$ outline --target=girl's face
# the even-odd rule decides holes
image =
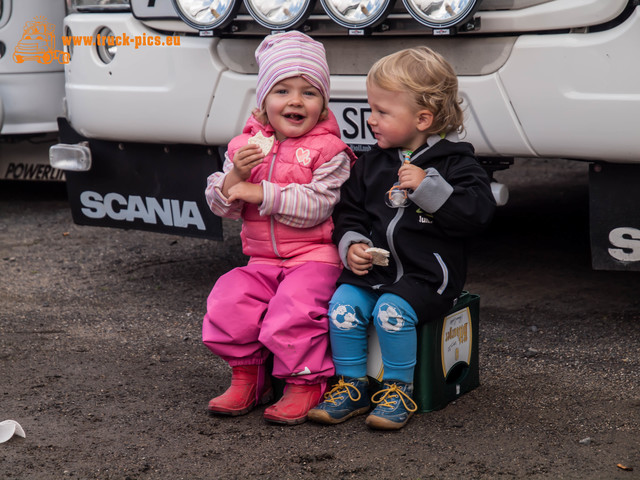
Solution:
[[[371,108],[371,113],[368,122],[378,143],[381,148],[400,148],[413,151],[425,143],[428,136],[427,131],[432,122],[433,116],[428,110],[420,110],[408,92],[387,90],[380,87],[373,82],[367,82],[368,102]]]
[[[274,85],[265,98],[264,108],[268,121],[275,131],[277,140],[281,141],[286,138],[299,137],[307,133],[321,120],[327,115],[324,106],[324,100],[319,90],[302,77],[298,76],[285,79]]]

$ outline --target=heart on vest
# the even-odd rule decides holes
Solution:
[[[307,149],[301,148],[297,148],[296,153],[295,152],[296,156],[298,162],[306,166],[309,165],[309,164],[311,160],[310,155],[310,151]]]

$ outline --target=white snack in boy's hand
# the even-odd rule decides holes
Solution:
[[[371,247],[365,250],[366,253],[370,253],[373,257],[372,264],[380,266],[389,266],[389,256],[390,252],[384,249],[375,247]]]
[[[270,151],[273,146],[274,142],[274,136],[265,137],[260,130],[258,133],[248,139],[248,144],[254,144],[259,146],[262,150],[263,155],[266,156]]]

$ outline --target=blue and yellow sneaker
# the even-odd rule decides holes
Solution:
[[[369,383],[367,377],[357,378],[341,377],[338,382],[329,392],[325,393],[323,402],[308,412],[308,419],[316,422],[328,424],[335,424],[340,423],[354,416],[366,413],[370,409],[369,388]]]
[[[365,421],[366,425],[374,429],[395,430],[402,428],[417,409],[417,405],[411,397],[413,393],[413,384],[390,380],[384,382],[384,387],[372,396],[371,401],[377,405]]]

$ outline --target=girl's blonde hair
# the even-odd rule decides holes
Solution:
[[[421,46],[400,51],[382,58],[373,65],[367,76],[367,83],[371,82],[383,89],[393,91],[403,91],[412,95],[418,110],[425,109],[431,112],[434,118],[429,131],[435,134],[446,133],[453,131],[462,132],[464,119],[458,95],[458,83],[456,74],[451,65],[439,54],[427,47]]]

